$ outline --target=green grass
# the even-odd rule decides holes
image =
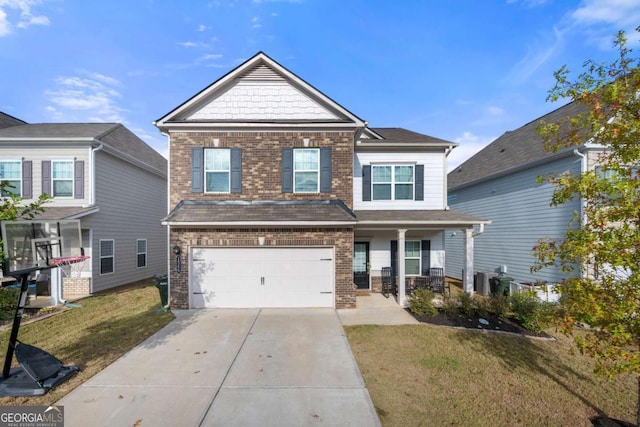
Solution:
[[[357,326],[345,327],[346,334],[383,426],[593,426],[589,418],[603,415],[628,422],[635,421],[637,383],[635,377],[621,375],[612,381],[594,377],[592,371],[593,361],[586,356],[569,354],[573,348],[572,339],[559,335],[556,341],[534,340],[506,335],[452,329],[423,324],[399,326]]]
[[[54,355],[66,365],[77,365],[81,370],[79,374],[42,397],[0,398],[0,405],[50,405],[106,367],[122,355],[169,323],[175,317],[170,313],[157,311],[160,306],[160,300],[157,288],[150,281],[139,286],[129,288],[124,291],[89,297],[80,301],[81,307],[68,310],[38,321],[21,326],[18,339],[28,344],[34,345]],[[0,346],[3,364],[8,341],[10,329],[0,333]],[[14,365],[18,365],[14,357]]]

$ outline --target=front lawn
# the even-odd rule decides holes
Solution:
[[[150,281],[123,291],[94,296],[79,301],[80,306],[38,321],[21,326],[18,339],[47,351],[59,359],[66,365],[78,365],[81,370],[77,375],[42,397],[0,398],[0,405],[50,405],[106,367],[122,355],[172,321],[174,317],[170,312],[158,312],[160,301],[158,290]],[[3,365],[10,332],[10,327],[6,330],[0,333],[0,349]],[[17,366],[15,356],[13,362]]]
[[[376,326],[370,325],[345,327],[346,334],[383,426],[592,426],[591,418],[603,415],[630,423],[635,420],[637,384],[635,377],[621,376],[610,381],[592,376],[592,359],[581,355],[571,355],[572,343],[570,338],[555,334],[556,341],[535,340],[503,334],[461,330],[423,324],[398,326]]]

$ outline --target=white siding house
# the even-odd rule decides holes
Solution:
[[[77,124],[17,124],[0,129],[0,163],[11,164],[15,171],[16,193],[28,203],[45,193],[54,197],[36,219],[80,219],[84,250],[91,258],[85,262],[79,277],[64,278],[64,297],[85,295],[166,273],[166,232],[160,222],[166,214],[166,160],[159,154],[121,124],[107,123]]]

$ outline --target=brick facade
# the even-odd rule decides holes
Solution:
[[[319,132],[295,131],[253,132],[170,132],[170,209],[183,200],[228,200],[269,201],[340,200],[351,209],[353,204],[353,131]],[[170,306],[177,309],[189,308],[189,264],[188,255],[191,247],[258,247],[258,237],[265,237],[264,246],[275,247],[319,246],[335,248],[335,308],[355,308],[355,291],[352,274],[353,228],[259,228],[237,229],[203,228],[180,228],[172,226],[170,236],[170,248],[177,244],[182,248],[182,260],[181,273],[176,273],[176,261],[173,255],[170,267]],[[242,192],[238,194],[222,194],[192,193],[191,188],[192,148],[242,148]],[[282,148],[317,148],[332,147],[332,192],[308,194],[282,193]]]
[[[176,259],[173,255],[170,265],[170,307],[177,309],[187,309],[189,305],[189,261],[188,256],[191,247],[300,247],[305,246],[328,247],[335,247],[335,308],[355,308],[356,296],[352,272],[353,242],[353,228],[307,228],[295,229],[291,228],[271,229],[219,229],[209,228],[187,229],[171,228],[170,239],[170,247],[179,246],[182,252],[182,264],[180,274],[176,270]],[[265,237],[264,245],[260,246],[257,237]]]
[[[90,293],[91,279],[86,277],[63,277],[63,297],[67,299],[89,295]]]
[[[170,132],[170,209],[174,207],[182,200],[340,200],[353,209],[353,177],[354,131],[326,132]],[[191,192],[192,148],[213,148],[217,138],[219,148],[242,148],[242,194],[212,194]],[[316,148],[332,147],[332,193],[305,194],[283,193],[281,186],[281,153],[283,148]],[[305,139],[308,139],[308,146],[305,147]]]

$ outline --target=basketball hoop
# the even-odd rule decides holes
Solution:
[[[86,260],[89,259],[89,256],[83,255],[74,256],[51,258],[49,261],[49,267],[60,267],[65,277],[80,277],[82,272],[86,265]]]

